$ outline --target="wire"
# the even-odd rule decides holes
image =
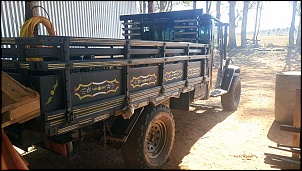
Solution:
[[[37,16],[29,19],[22,25],[20,32],[20,37],[34,37],[34,29],[36,25],[40,23],[44,25],[46,28],[49,34],[49,35],[56,36],[56,33],[54,29],[52,24],[49,19],[41,16]],[[36,57],[32,58],[26,58],[27,61],[42,61],[43,59],[39,57]],[[28,48],[31,46],[27,45],[26,48]]]
[[[32,12],[33,10],[33,9],[38,7],[42,8],[47,15],[49,20],[50,20],[49,14],[48,13],[44,7],[40,6],[36,5],[38,6],[33,6],[31,10]]]
[[[36,25],[40,23],[44,25],[46,28],[49,34],[49,35],[56,36],[56,34],[54,30],[53,26],[49,19],[46,18],[41,16],[35,16],[37,17],[33,17],[26,21],[22,26],[20,32],[20,37],[34,37],[34,35],[33,31]]]

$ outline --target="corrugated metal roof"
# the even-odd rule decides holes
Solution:
[[[38,8],[39,15],[48,18],[47,12],[51,21],[58,36],[67,36],[88,37],[111,38],[123,38],[122,33],[122,25],[120,20],[119,22],[119,16],[127,14],[136,14],[137,10],[136,1],[35,1],[36,5],[42,6],[44,8]],[[25,1],[1,1],[1,37],[19,37],[21,27],[25,20]],[[46,28],[41,24],[39,24],[39,35],[48,35]]]

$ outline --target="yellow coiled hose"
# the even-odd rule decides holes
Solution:
[[[43,24],[46,28],[49,34],[50,35],[54,36],[56,35],[52,24],[49,19],[41,16],[37,16],[29,19],[22,25],[20,32],[20,37],[34,37],[33,31],[36,25],[40,23]]]
[[[56,36],[56,32],[55,32],[52,24],[49,19],[42,16],[38,16],[28,19],[22,26],[20,32],[20,37],[34,37],[34,29],[36,25],[40,23],[44,25],[46,28],[49,34],[49,35]],[[40,58],[28,58],[25,60],[30,61],[40,61],[44,59]],[[28,48],[29,48],[29,46],[25,46]]]

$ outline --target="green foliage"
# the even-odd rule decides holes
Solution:
[[[183,5],[189,7],[187,6],[192,6],[193,5],[193,1],[179,1],[182,2]]]

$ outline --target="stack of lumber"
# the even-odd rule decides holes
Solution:
[[[277,144],[277,147],[271,146],[268,147],[272,148],[289,152],[293,153],[291,157],[273,154],[267,153],[265,153],[266,157],[270,164],[281,169],[281,170],[294,169],[296,170],[301,169],[301,145],[300,141],[301,125],[301,89],[296,89],[296,100],[294,113],[293,118],[293,124],[291,125],[287,125],[281,124],[280,126],[280,130],[291,132],[293,132],[293,137],[292,144],[291,146],[287,145]]]
[[[2,121],[1,128],[3,128],[12,124],[17,123],[22,123],[34,118],[40,115],[40,98],[39,93],[21,84],[17,81],[5,73],[6,72],[1,71],[1,79],[2,101],[2,109],[1,107]]]

